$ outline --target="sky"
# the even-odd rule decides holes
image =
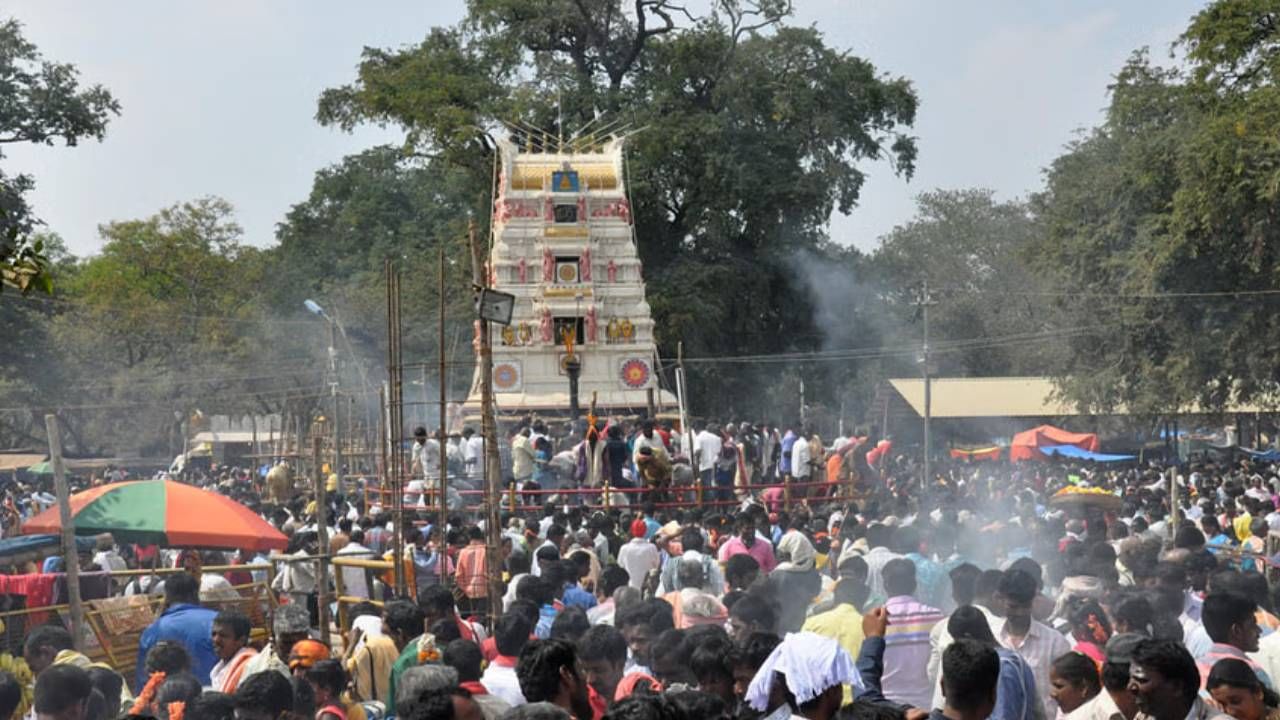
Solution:
[[[63,0],[8,0],[0,12],[22,21],[25,35],[50,59],[77,64],[85,82],[105,84],[123,105],[102,143],[90,141],[75,148],[7,145],[2,163],[8,173],[32,173],[38,184],[30,199],[38,215],[79,255],[93,254],[103,244],[96,228],[105,222],[146,217],[167,206],[206,195],[222,196],[234,204],[248,244],[273,245],[275,227],[292,205],[307,198],[316,171],[362,149],[403,137],[396,128],[363,128],[351,134],[318,126],[313,117],[321,90],[352,81],[362,47],[398,47],[420,41],[431,26],[455,24],[464,14],[464,0],[382,0],[373,4],[327,0],[124,0],[112,3]],[[916,174],[908,183],[883,163],[868,163],[869,178],[858,206],[849,216],[833,216],[831,236],[868,251],[892,228],[911,220],[917,193],[940,188],[990,187],[1003,199],[1021,198],[1041,187],[1043,170],[1080,129],[1096,125],[1108,101],[1106,87],[1133,49],[1148,45],[1159,59],[1203,2],[1169,0],[1124,2],[1040,0],[795,0],[797,24],[818,26],[830,45],[869,59],[882,73],[911,79],[921,102],[914,129],[920,149]]]

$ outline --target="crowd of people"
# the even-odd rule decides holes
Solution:
[[[427,491],[454,452],[422,430],[414,443],[405,525],[399,528],[374,489],[332,478],[326,507],[292,481],[272,487],[255,472],[213,472],[202,481],[257,510],[290,538],[284,555],[170,552],[165,561],[187,571],[116,587],[111,592],[163,595],[163,611],[141,637],[136,667],[125,676],[76,652],[67,629],[56,623],[30,629],[22,653],[35,680],[32,712],[43,720],[105,720],[123,715],[192,720],[550,719],[667,720],[752,719],[933,720],[1187,720],[1280,718],[1280,629],[1267,536],[1280,528],[1280,480],[1271,466],[1230,460],[1111,466],[1053,462],[940,464],[926,481],[912,458],[892,455],[888,442],[853,436],[826,445],[815,433],[764,424],[700,425],[684,439],[657,423],[591,427],[574,440],[531,421],[502,438],[503,474],[511,491],[543,501],[503,511],[495,533],[462,491],[478,485],[484,442],[467,432],[454,503],[442,528]],[[274,562],[269,636],[255,644],[250,617],[216,603]],[[335,587],[319,588],[315,557],[387,558],[410,580],[397,594],[393,574],[337,565]],[[136,566],[139,549],[105,542],[81,566]],[[319,631],[321,590],[346,597],[327,645]],[[23,704],[20,681],[0,671],[0,718]],[[606,504],[598,494],[545,492],[605,486],[646,490]],[[238,562],[253,569],[222,574],[204,568]],[[319,548],[319,521],[327,524],[329,547]],[[404,557],[393,556],[396,534],[403,540]],[[689,494],[698,485],[707,490],[705,503]]]

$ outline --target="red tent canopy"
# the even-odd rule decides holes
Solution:
[[[1048,425],[1043,425],[1014,435],[1010,449],[1010,460],[1046,459],[1038,448],[1043,447],[1063,445],[1072,445],[1091,452],[1097,452],[1100,446],[1097,435],[1090,433],[1073,433]]]

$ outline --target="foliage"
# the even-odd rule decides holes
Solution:
[[[1066,395],[1093,408],[1129,407],[1154,413],[1194,405],[1217,410],[1239,402],[1276,403],[1280,373],[1269,358],[1280,345],[1280,329],[1275,320],[1280,234],[1275,212],[1280,195],[1280,95],[1274,81],[1276,33],[1271,5],[1243,0],[1219,0],[1194,17],[1181,41],[1189,59],[1185,70],[1156,68],[1144,53],[1136,54],[1117,77],[1105,122],[1069,149],[1049,170],[1046,190],[1035,202],[1047,230],[1037,250],[1052,281],[1084,297],[1067,308],[1077,323],[1093,323],[1097,329],[1087,340],[1074,344],[1059,367]]]
[[[81,87],[76,66],[44,60],[37,48],[22,36],[20,23],[11,19],[0,23],[0,145],[12,143],[32,143],[53,144],[56,140],[72,147],[85,138],[103,139],[110,115],[119,113],[119,104],[103,86]],[[14,287],[25,294],[33,288],[52,293],[52,283],[44,247],[38,239],[28,238],[36,222],[23,195],[35,185],[28,175],[9,177],[0,169],[0,292],[6,286]]]
[[[1052,334],[1060,327],[1054,314],[1047,311],[1039,277],[1032,272],[1025,261],[1039,228],[1026,203],[1019,201],[999,202],[989,189],[926,192],[918,196],[916,216],[884,237],[872,261],[875,279],[882,288],[892,339],[888,344],[898,347],[919,343],[921,336],[919,304],[927,281],[929,296],[935,303],[931,312],[931,338],[936,375],[949,377],[1041,374],[1060,349]],[[896,364],[900,372],[916,375],[915,358],[898,356]]]
[[[466,21],[456,28],[435,28],[420,45],[399,51],[366,49],[355,83],[324,92],[316,115],[322,123],[349,129],[365,121],[405,128],[405,149],[469,173],[459,184],[474,190],[466,204],[478,215],[487,217],[493,148],[482,132],[514,120],[568,134],[602,113],[640,130],[629,147],[630,192],[663,356],[672,356],[681,340],[691,355],[726,355],[817,348],[822,342],[805,288],[787,273],[786,261],[800,251],[827,253],[825,226],[832,211],[850,212],[856,204],[864,178],[860,162],[885,158],[908,177],[915,166],[915,141],[902,131],[914,121],[916,98],[907,80],[883,77],[868,61],[828,47],[818,30],[785,25],[788,3],[720,1],[703,17],[692,17],[673,4],[658,0],[521,3],[510,0],[475,0]],[[719,413],[760,380],[751,372],[691,378],[701,408]]]

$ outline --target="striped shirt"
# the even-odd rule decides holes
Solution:
[[[1225,659],[1237,659],[1246,663],[1254,672],[1262,684],[1267,688],[1274,689],[1272,680],[1262,666],[1237,647],[1221,643],[1213,643],[1208,652],[1202,655],[1196,659],[1202,682],[1202,689],[1204,688],[1212,667],[1219,661]]]
[[[928,673],[930,650],[930,630],[946,616],[939,610],[921,603],[911,596],[895,596],[886,601],[885,607],[889,614],[889,623],[885,636],[884,673],[882,679],[884,695],[893,701],[923,709],[931,708],[932,688]]]

